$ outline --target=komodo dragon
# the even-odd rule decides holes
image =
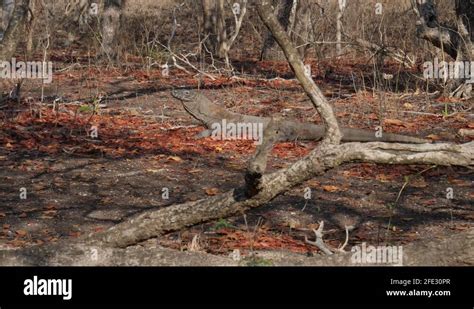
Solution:
[[[213,123],[220,122],[225,118],[227,122],[240,123],[263,123],[263,130],[267,127],[272,118],[246,115],[230,112],[224,108],[212,103],[209,99],[199,92],[187,89],[172,90],[172,96],[180,100],[188,113],[205,125],[209,129],[200,133],[200,137],[210,136],[210,130]],[[325,129],[324,125],[317,125],[309,123],[302,123],[297,121],[285,120],[277,120],[277,127],[279,131],[279,141],[304,140],[318,140],[324,137]],[[412,143],[418,144],[425,143],[430,143],[431,141],[419,138],[391,133],[383,133],[381,137],[377,137],[374,131],[352,128],[343,128],[341,130],[343,142],[372,142],[376,141],[387,142]]]

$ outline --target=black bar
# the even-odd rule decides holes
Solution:
[[[199,268],[183,267],[179,268],[119,267],[112,268],[84,267],[41,267],[5,267],[0,269],[0,309],[12,308],[14,304],[28,304],[33,305],[48,304],[65,306],[87,304],[281,304],[347,304],[371,304],[406,305],[410,304],[432,308],[436,306],[457,305],[449,308],[473,308],[474,300],[474,268],[462,267],[427,267],[319,268],[281,268],[273,267],[243,268]],[[72,279],[72,300],[63,300],[62,296],[24,296],[25,279],[33,279],[33,275],[40,279]],[[386,296],[386,290],[450,290],[451,296]],[[422,279],[426,284],[395,285],[390,283],[391,279],[403,280]],[[434,284],[424,279],[450,279],[450,284]]]

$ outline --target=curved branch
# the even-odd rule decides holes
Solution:
[[[461,145],[445,144],[433,144],[410,145],[373,142],[374,143],[349,143],[338,145],[324,145],[312,151],[310,155],[294,163],[287,168],[264,176],[259,180],[259,192],[250,198],[245,195],[246,188],[238,188],[210,198],[171,206],[161,209],[143,213],[92,237],[111,246],[124,247],[158,236],[166,232],[208,221],[234,215],[249,209],[258,207],[270,201],[290,188],[342,164],[356,161],[358,162],[392,164],[425,164],[445,166],[474,166],[474,142]]]
[[[270,0],[256,1],[258,14],[272,34],[282,49],[290,65],[295,73],[296,77],[300,83],[323,120],[326,128],[326,133],[322,143],[340,144],[342,135],[340,131],[338,123],[333,110],[320,90],[311,78],[305,72],[304,65],[286,32],[280,24],[272,11]]]

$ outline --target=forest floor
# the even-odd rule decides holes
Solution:
[[[208,197],[242,185],[247,162],[256,148],[252,141],[222,141],[206,138],[197,140],[193,137],[203,129],[169,93],[174,86],[199,87],[194,77],[177,70],[164,77],[160,69],[108,69],[84,65],[71,67],[56,74],[52,84],[44,86],[45,100],[40,104],[40,89],[37,83],[25,82],[22,103],[8,102],[0,107],[0,247],[22,247],[57,241],[103,230],[139,212]],[[344,224],[354,225],[347,248],[365,242],[371,245],[401,245],[424,239],[436,239],[474,227],[473,172],[467,169],[415,165],[395,166],[353,163],[341,166],[290,190],[266,205],[238,216],[207,223],[167,234],[155,240],[162,246],[180,250],[198,251],[227,256],[237,248],[245,258],[264,251],[285,252],[313,255],[319,250],[305,242],[305,236],[313,240],[313,231],[321,220],[325,222],[325,240],[331,248],[338,248],[345,240]],[[383,91],[373,92],[366,81],[350,73],[371,69],[357,63],[328,62],[320,65],[312,64],[313,77],[334,108],[341,124],[350,127],[373,129],[382,122],[384,131],[424,137],[437,141],[462,142],[469,141],[456,135],[460,128],[474,128],[474,119],[461,108],[473,103],[457,102],[446,98],[430,99],[413,89],[397,91],[395,81],[387,81]],[[307,122],[321,122],[319,117],[285,64],[241,63],[237,69],[245,74],[238,78],[218,77],[214,80],[203,78],[199,86],[208,98],[234,112],[263,116],[279,116]],[[309,153],[316,143],[296,141],[277,145],[269,162],[269,171],[285,167]],[[304,199],[308,187],[311,191],[311,199]],[[90,135],[97,128],[97,138]],[[446,198],[451,191],[454,198]],[[273,262],[261,260],[262,264]]]

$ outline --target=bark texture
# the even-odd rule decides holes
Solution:
[[[416,0],[416,12],[419,18],[417,22],[417,35],[426,40],[443,51],[456,61],[464,63],[474,61],[474,35],[472,26],[474,22],[474,2],[471,0],[455,0],[455,11],[457,18],[455,26],[439,23],[438,16],[434,0]],[[464,98],[468,99],[472,97],[472,83],[466,82],[471,78],[450,79],[445,90],[446,94],[459,98]]]
[[[239,33],[247,10],[247,0],[241,0],[237,2],[233,2],[232,7],[227,7],[224,0],[202,0],[201,3],[203,14],[204,30],[204,34],[206,38],[205,44],[217,57],[224,59],[227,66],[230,67],[229,52]],[[230,11],[233,18],[233,28],[226,24],[226,16],[228,16]]]
[[[16,0],[14,8],[8,21],[8,25],[3,35],[3,39],[0,43],[0,60],[4,61],[8,61],[13,57],[17,47],[22,37],[22,32],[24,31],[25,25],[27,21],[28,15],[29,0]]]
[[[179,230],[184,227],[241,213],[249,209],[259,207],[270,201],[280,194],[301,183],[322,174],[328,170],[349,162],[358,162],[388,164],[420,164],[446,166],[474,166],[474,142],[461,145],[443,144],[424,144],[420,145],[392,144],[376,142],[363,144],[357,143],[348,143],[340,145],[323,145],[312,151],[309,156],[296,162],[287,168],[269,174],[261,175],[261,180],[258,188],[241,187],[210,198],[167,207],[162,209],[144,212],[93,237],[111,246],[118,247],[126,247],[157,236],[169,231]],[[257,193],[249,199],[246,194],[249,190]]]
[[[277,14],[277,19],[282,28],[286,31],[292,26],[291,21],[291,14],[295,5],[296,0],[276,0],[272,2],[273,9]],[[273,60],[271,61],[280,60],[278,61],[285,60],[285,56],[282,51],[277,44],[273,35],[270,31],[266,31],[265,37],[260,60]]]
[[[115,60],[118,55],[116,40],[117,40],[117,33],[120,27],[120,21],[123,8],[125,4],[125,0],[106,0],[104,4],[104,10],[102,24],[102,40],[101,57],[106,57],[110,60]]]

